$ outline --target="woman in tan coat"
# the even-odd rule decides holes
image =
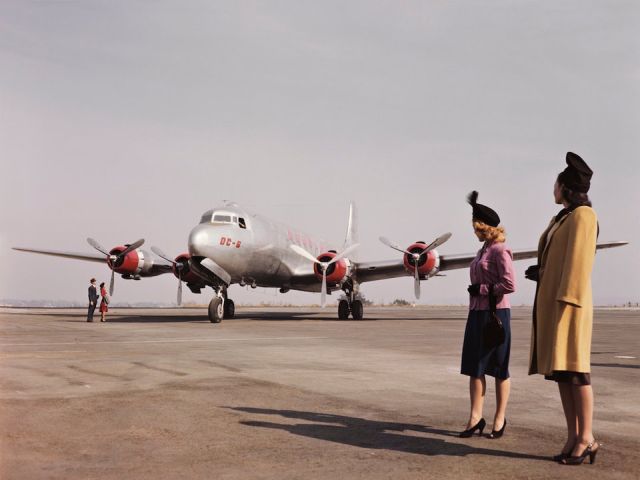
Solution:
[[[538,249],[538,265],[529,268],[526,273],[527,278],[538,281],[534,307],[530,365],[529,374],[544,374],[546,379],[557,381],[567,425],[567,440],[561,452],[553,458],[564,464],[581,464],[588,455],[592,464],[599,447],[592,434],[593,398],[590,375],[590,356],[593,312],[591,282],[591,273],[594,260],[598,230],[597,218],[587,194],[593,172],[579,156],[569,152],[566,158],[568,166],[558,177],[554,187],[555,202],[565,207],[554,217],[540,239]]]

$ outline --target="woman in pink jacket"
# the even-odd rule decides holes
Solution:
[[[500,227],[500,219],[497,213],[489,207],[477,203],[478,193],[474,191],[469,196],[468,200],[473,208],[472,222],[475,234],[483,244],[476,257],[470,265],[470,276],[471,284],[468,288],[470,299],[469,313],[465,331],[461,365],[461,374],[470,376],[470,414],[466,429],[460,433],[461,438],[470,437],[477,430],[481,436],[486,424],[483,415],[483,406],[486,389],[485,375],[493,376],[495,380],[496,396],[496,406],[490,438],[499,438],[504,434],[506,426],[506,409],[510,391],[509,364],[511,339],[510,326],[510,305],[507,295],[515,291],[515,277],[511,250],[506,246],[504,228]],[[504,340],[497,345],[488,341],[490,323],[495,322],[493,312],[503,324]]]

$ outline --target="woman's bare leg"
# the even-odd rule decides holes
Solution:
[[[501,379],[495,378],[496,394],[496,410],[493,422],[493,430],[500,430],[504,424],[507,405],[510,393],[510,379]]]
[[[486,385],[485,376],[480,377],[470,377],[469,385],[470,389],[470,398],[471,404],[470,417],[467,426],[468,429],[476,425],[482,417],[484,398],[486,391]]]
[[[573,449],[572,455],[577,456],[583,453],[587,446],[594,441],[592,430],[593,408],[593,391],[591,385],[571,385],[574,407],[577,423],[577,441]]]
[[[575,407],[572,384],[558,382],[559,390],[567,427],[567,439],[562,451],[564,453],[570,453],[578,441],[578,422]]]

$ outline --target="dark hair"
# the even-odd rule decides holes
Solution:
[[[99,286],[101,287],[99,288],[103,288],[105,284],[103,281]]]
[[[93,283],[97,280],[95,278],[91,278],[90,281],[90,283]]]
[[[587,193],[578,192],[571,189],[564,185],[561,180],[561,176],[559,175],[557,180],[561,187],[561,192],[563,199],[567,201],[571,210],[581,206],[592,206],[592,202],[591,202]]]

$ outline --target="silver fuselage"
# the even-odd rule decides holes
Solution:
[[[204,257],[213,260],[231,276],[231,282],[250,285],[316,292],[320,290],[320,282],[314,274],[313,264],[289,249],[291,244],[298,244],[316,256],[330,248],[325,243],[315,240],[305,233],[264,216],[252,213],[234,204],[219,207],[205,213],[200,223],[191,231],[188,241],[188,250],[195,262]],[[216,217],[223,218],[227,217],[242,220],[242,222],[214,221]]]

